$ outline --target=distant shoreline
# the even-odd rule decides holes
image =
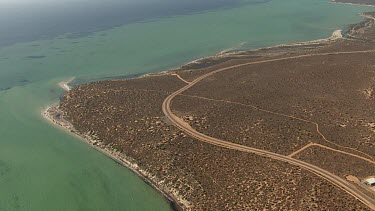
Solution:
[[[194,64],[198,64],[206,60],[215,59],[222,59],[233,56],[240,56],[247,53],[278,48],[283,47],[294,47],[310,45],[324,44],[328,44],[334,42],[339,39],[343,38],[342,29],[335,29],[330,37],[307,41],[290,43],[281,44],[272,46],[259,48],[255,49],[245,50],[239,50],[223,51],[217,54],[210,56],[200,58],[189,62],[185,64],[178,68],[177,69],[181,68],[182,67]],[[162,73],[168,72],[171,71],[176,71],[172,69],[172,70],[163,71]]]
[[[342,4],[352,5],[359,6],[360,6],[375,7],[375,5],[367,4],[360,3],[356,3],[342,2],[334,0],[331,0],[331,3]]]
[[[133,159],[127,157],[114,149],[104,146],[100,141],[88,134],[82,134],[77,131],[71,123],[64,118],[64,113],[60,110],[58,106],[50,106],[41,112],[43,117],[51,123],[60,127],[65,131],[72,133],[86,143],[98,151],[102,153],[121,165],[128,168],[136,174],[143,180],[164,195],[169,202],[174,210],[182,210],[190,208],[190,203],[183,198],[179,196],[177,190],[173,190],[169,187],[167,187],[161,183],[159,179],[152,175],[145,169],[139,167]],[[148,77],[160,75],[181,69],[185,66],[193,64],[199,64],[203,63],[207,60],[223,59],[229,57],[241,56],[241,54],[257,51],[282,48],[285,47],[295,47],[333,43],[343,38],[342,31],[339,29],[333,32],[332,36],[326,38],[303,42],[299,42],[288,44],[284,44],[268,47],[252,50],[222,52],[215,55],[201,58],[187,63],[176,69],[172,69],[155,74],[148,73],[139,77]],[[68,85],[75,79],[73,78],[69,80],[60,82],[58,85],[66,91],[70,91],[71,87]],[[336,2],[332,0],[332,3],[339,3],[341,2]],[[342,3],[346,5],[351,3]],[[282,51],[288,52],[287,49]],[[368,18],[364,14],[363,17]]]

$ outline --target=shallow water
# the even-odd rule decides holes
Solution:
[[[330,36],[334,30],[345,27],[348,23],[355,23],[363,20],[356,13],[372,10],[365,7],[331,4],[324,0],[274,0],[256,4],[254,2],[227,6],[211,7],[193,12],[177,12],[184,15],[174,15],[125,25],[72,38],[71,34],[62,34],[55,38],[30,42],[22,42],[6,47],[0,48],[0,203],[0,210],[166,210],[171,209],[162,196],[129,171],[70,135],[46,122],[40,115],[41,110],[52,103],[57,102],[63,91],[57,85],[59,81],[74,77],[83,81],[88,80],[161,71],[175,67],[192,60],[228,49],[237,48],[251,49],[279,44],[316,39]]]

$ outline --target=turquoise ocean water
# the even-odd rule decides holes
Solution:
[[[0,210],[170,210],[169,205],[162,196],[129,171],[70,135],[46,122],[40,115],[42,109],[58,100],[63,91],[57,86],[58,82],[74,77],[82,81],[92,80],[160,71],[177,67],[189,61],[233,48],[251,49],[285,43],[323,38],[331,35],[335,29],[344,29],[348,23],[356,23],[362,20],[358,13],[372,10],[369,8],[356,6],[332,4],[325,0],[283,0],[263,1],[245,0],[226,6],[225,1],[221,1],[219,6],[198,5],[202,10],[194,8],[188,11],[184,10],[184,5],[175,8],[181,8],[166,16],[156,15],[112,26],[105,23],[94,32],[71,36],[77,33],[77,28],[52,33],[44,39],[40,38],[12,40],[11,44],[0,47]],[[155,4],[156,0],[144,3]],[[157,13],[165,13],[161,8]],[[168,0],[157,0],[164,3]]]

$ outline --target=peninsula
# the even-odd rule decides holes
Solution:
[[[375,190],[368,182],[375,174],[375,70],[375,13],[366,13],[364,22],[352,26],[340,37],[336,31],[330,39],[279,46],[252,51],[230,52],[192,62],[175,70],[131,79],[101,81],[77,86],[62,96],[60,105],[47,109],[43,114],[56,123],[77,134],[94,147],[134,171],[169,198],[177,210],[246,210],[267,209],[290,210],[375,210]]]

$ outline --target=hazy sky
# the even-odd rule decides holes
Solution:
[[[0,4],[19,4],[17,5],[24,4],[36,4],[34,3],[49,4],[53,3],[56,4],[61,4],[70,3],[81,2],[86,3],[84,2],[91,3],[95,2],[108,3],[120,2],[125,3],[133,3],[152,2],[156,2],[161,0],[120,0],[95,0],[0,0]]]
[[[147,3],[159,1],[161,0],[0,0],[0,6],[4,7],[5,6],[17,6],[44,5],[70,5],[76,3],[83,4],[81,3],[88,4],[97,4],[95,3],[104,4],[102,3],[109,4],[113,4],[117,3],[126,4],[132,5],[130,4],[141,4],[147,2]]]
[[[37,3],[50,3],[73,2],[82,1],[80,2],[85,1],[90,1],[88,0],[62,0],[64,1],[58,0],[0,0],[0,3],[13,4],[20,4]]]

